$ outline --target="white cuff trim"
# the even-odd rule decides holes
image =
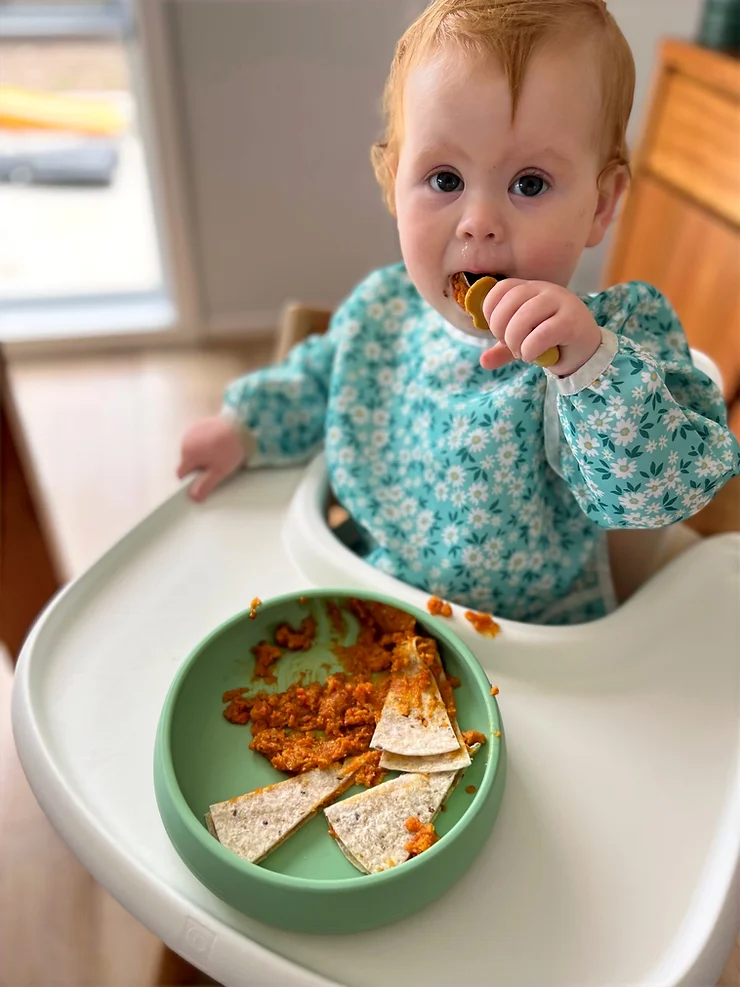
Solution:
[[[241,440],[245,453],[245,464],[251,467],[260,465],[257,441],[253,433],[248,427],[243,424],[235,410],[230,405],[223,405],[220,412],[221,416],[232,424],[236,429]]]
[[[592,385],[597,378],[611,365],[618,350],[619,341],[617,335],[610,330],[602,327],[601,332],[601,344],[592,357],[580,368],[569,376],[560,377],[545,368],[545,373],[554,381],[559,393],[566,396],[574,395]]]

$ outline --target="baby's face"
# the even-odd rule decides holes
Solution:
[[[569,46],[535,55],[529,65],[513,125],[508,81],[496,64],[471,61],[453,50],[413,71],[404,90],[404,135],[397,169],[395,199],[401,247],[409,275],[423,297],[451,323],[469,331],[472,322],[453,300],[450,279],[458,271],[482,272],[567,285],[584,248],[600,242],[611,214],[605,218],[597,184],[601,165],[598,148],[600,100],[597,66],[585,46]]]

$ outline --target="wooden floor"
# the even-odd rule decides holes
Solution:
[[[179,436],[189,423],[218,409],[224,382],[270,356],[269,344],[247,350],[77,358],[17,365],[10,372],[68,575],[80,572],[174,489]],[[46,822],[27,786],[14,750],[9,723],[10,668],[0,657],[0,908],[0,987],[137,987],[151,983],[160,945],[86,874]],[[725,987],[740,987],[740,946],[736,946],[720,983]]]
[[[73,359],[15,365],[11,369],[11,378],[68,576],[79,573],[176,487],[175,468],[182,429],[202,415],[218,412],[224,383],[256,363],[269,359],[271,343],[247,350]],[[8,658],[0,652],[0,986],[5,987],[134,987],[152,983],[160,953],[160,944],[87,875],[46,821],[27,785],[13,745],[9,713],[11,674]]]

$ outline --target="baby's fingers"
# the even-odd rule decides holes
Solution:
[[[534,295],[522,304],[511,317],[505,329],[505,343],[517,359],[524,359],[524,344],[542,323],[550,319],[557,313],[557,301],[545,293],[539,293]]]
[[[183,479],[197,467],[192,456],[183,451],[176,472],[178,479]]]
[[[538,295],[540,288],[537,282],[527,282],[511,279],[507,279],[494,287],[486,298],[484,305],[484,313],[491,332],[497,339],[504,340],[509,323],[518,310],[527,302]]]
[[[527,283],[521,279],[511,278],[505,278],[498,281],[496,285],[489,291],[484,300],[482,308],[484,319],[490,324],[492,314],[495,309],[510,292],[516,288]]]
[[[521,359],[532,364],[547,351],[563,343],[563,320],[556,314],[540,323],[526,338],[521,344]],[[556,363],[547,368],[553,372],[558,373],[561,365],[560,357]]]
[[[208,464],[204,455],[202,443],[195,441],[192,435],[189,433],[184,436],[181,446],[180,455],[180,460],[177,470],[177,475],[180,480],[197,469],[206,468]]]
[[[498,369],[513,361],[515,359],[512,353],[502,342],[483,352],[480,358],[480,364],[483,369],[490,371]]]
[[[209,468],[202,473],[194,480],[189,489],[189,495],[191,499],[197,502],[201,502],[206,499],[215,488],[225,479],[226,475],[222,470],[218,470],[214,468]]]

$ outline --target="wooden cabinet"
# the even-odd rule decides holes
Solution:
[[[740,60],[680,42],[667,41],[663,44],[647,123],[633,168],[633,181],[618,227],[605,275],[605,285],[636,279],[652,283],[666,295],[677,311],[691,345],[709,355],[721,369],[732,428],[740,437]]]

